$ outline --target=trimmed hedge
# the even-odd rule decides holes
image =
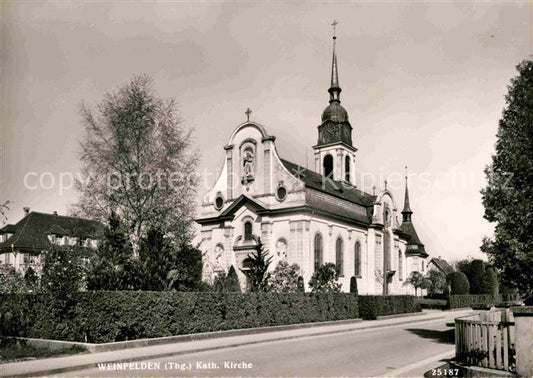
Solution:
[[[451,295],[448,300],[448,308],[452,309],[457,308],[461,308],[470,307],[474,305],[493,305],[501,302],[502,300],[501,295],[493,296],[489,294],[480,294],[478,295]]]
[[[359,312],[359,316],[364,319],[377,319],[378,316],[392,315],[396,314],[421,312],[420,305],[415,300],[415,296],[405,295],[393,295],[389,296],[367,295],[360,295],[358,298]]]
[[[349,319],[358,318],[358,301],[356,295],[348,293],[254,293],[250,294],[205,292],[199,293],[165,292],[99,291],[79,293],[78,301],[68,307],[58,308],[57,301],[43,295],[0,295],[0,334],[13,336],[45,338],[60,340],[100,343],[235,329]]]

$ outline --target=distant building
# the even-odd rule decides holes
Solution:
[[[91,220],[59,215],[55,212],[51,214],[36,212],[30,212],[30,208],[24,208],[25,216],[17,224],[9,224],[0,229],[0,265],[11,266],[23,274],[29,266],[38,265],[41,261],[41,254],[49,249],[54,245],[78,245],[96,249],[98,236],[103,230],[102,224]]]
[[[424,274],[428,255],[414,228],[406,178],[405,201],[400,223],[398,206],[387,186],[377,193],[368,193],[356,186],[357,149],[354,145],[348,113],[340,103],[340,89],[334,38],[331,83],[329,90],[329,104],[322,113],[314,157],[314,171],[305,168],[281,158],[277,151],[274,137],[261,125],[248,119],[251,111],[247,111],[248,120],[235,128],[224,148],[224,163],[220,175],[212,188],[203,197],[200,217],[196,220],[201,226],[201,247],[204,257],[204,279],[211,280],[218,274],[226,272],[233,264],[243,284],[245,277],[240,270],[247,269],[247,257],[253,250],[260,238],[273,257],[272,269],[282,260],[297,264],[306,284],[319,266],[328,262],[337,264],[343,291],[349,291],[351,276],[356,277],[360,294],[393,294],[414,293],[413,286],[403,284],[412,271],[418,271]]]
[[[451,273],[455,271],[455,270],[447,261],[443,259],[439,256],[439,258],[431,258],[428,263],[428,270],[437,270],[441,272],[446,276]]]

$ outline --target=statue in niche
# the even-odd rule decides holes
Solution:
[[[246,185],[254,181],[254,165],[255,161],[254,154],[253,150],[251,148],[247,148],[244,150],[243,159],[243,172],[242,183]]]
[[[224,249],[222,245],[221,244],[217,244],[214,251],[214,265],[213,269],[216,273],[217,272],[224,270],[223,263],[223,257]]]
[[[282,261],[287,261],[287,242],[285,239],[281,238],[276,243],[276,252],[279,260]]]

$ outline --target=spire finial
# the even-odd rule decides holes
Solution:
[[[336,37],[336,25],[339,23],[335,20],[334,19],[332,24],[331,24],[333,27],[333,38],[335,41]]]
[[[250,116],[252,112],[249,107],[248,109],[247,107],[247,111],[246,109],[245,113],[247,117],[247,121],[249,122],[250,120]]]
[[[339,87],[338,70],[337,66],[336,47],[336,26],[338,23],[335,19],[332,24],[333,28],[333,49],[332,66],[331,79],[331,83],[330,87],[328,91],[330,94],[330,103],[334,101],[340,102],[340,96],[341,88]]]

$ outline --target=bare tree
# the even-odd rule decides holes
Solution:
[[[78,203],[71,208],[75,214],[105,222],[111,210],[115,211],[123,221],[134,249],[134,255],[138,254],[139,242],[149,227],[156,227],[173,236],[177,244],[189,241],[198,178],[195,173],[198,163],[198,151],[192,151],[190,130],[185,129],[177,112],[174,100],[158,99],[153,92],[151,78],[145,75],[133,77],[131,81],[114,92],[107,93],[102,102],[95,107],[83,105],[81,109],[82,121],[85,128],[85,137],[81,144],[82,175],[76,182],[76,187],[81,194]]]
[[[7,220],[7,216],[6,214],[8,210],[9,212],[9,204],[12,202],[8,201],[6,201],[2,204],[0,204],[0,216],[1,224],[4,224]]]

